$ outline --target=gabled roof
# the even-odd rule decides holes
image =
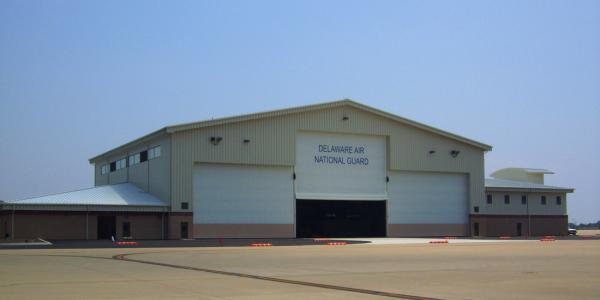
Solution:
[[[130,183],[124,183],[122,184],[101,186],[80,190],[57,194],[18,200],[11,200],[5,201],[4,205],[16,204],[17,205],[74,205],[113,206],[152,206],[163,207],[168,206],[168,204]]]
[[[445,131],[402,117],[392,114],[383,111],[348,99],[317,104],[270,111],[210,120],[167,126],[166,131],[170,133],[186,130],[225,124],[251,120],[272,117],[287,115],[297,113],[344,106],[348,106],[363,110],[405,124],[415,127],[471,145],[486,151],[492,150],[491,146]]]
[[[490,178],[485,178],[485,186],[486,190],[502,190],[535,191],[554,191],[570,193],[574,192],[574,188],[570,188],[551,186],[523,181],[519,181],[502,179]]]
[[[118,147],[94,157],[89,160],[91,164],[98,158],[115,152],[125,147],[135,144],[164,133],[173,133],[188,130],[239,122],[247,121],[264,118],[283,116],[291,114],[313,111],[344,106],[353,107],[360,110],[366,111],[385,118],[439,135],[470,145],[485,151],[490,151],[492,146],[464,137],[418,122],[399,116],[359,103],[349,99],[310,105],[270,111],[249,114],[187,123],[178,124],[165,127]]]

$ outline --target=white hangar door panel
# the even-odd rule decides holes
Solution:
[[[226,164],[195,164],[193,173],[193,209],[194,237],[289,237],[294,236],[294,207],[292,167],[254,166]]]
[[[388,205],[389,221],[388,235],[393,236],[463,236],[468,234],[469,213],[468,206],[468,182],[466,174],[435,173],[423,172],[406,172],[392,171],[389,175],[388,191],[389,195]]]
[[[296,199],[328,200],[387,200],[386,183],[386,142],[385,137],[377,136],[310,132],[298,132],[296,142]]]

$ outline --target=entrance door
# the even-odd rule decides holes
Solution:
[[[351,201],[329,200],[297,200],[297,237],[382,237],[386,235],[386,201]]]
[[[98,216],[98,239],[110,239],[114,236],[116,239],[116,217],[114,216]]]
[[[477,223],[474,223],[473,234],[473,236],[479,236],[479,223],[475,222]]]
[[[522,223],[517,223],[517,236],[522,236]]]
[[[188,233],[188,229],[189,223],[187,222],[181,222],[180,235],[182,240],[183,239],[188,239],[189,237]]]

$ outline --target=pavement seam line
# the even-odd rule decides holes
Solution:
[[[355,288],[310,282],[286,279],[241,273],[218,270],[209,269],[177,265],[150,261],[128,258],[127,256],[146,253],[131,253],[127,254],[122,254],[114,255],[112,258],[116,260],[132,262],[153,265],[187,270],[204,272],[208,273],[245,278],[282,283],[321,288],[335,290],[358,293],[379,296],[411,300],[442,300],[444,299],[395,293],[364,289]]]

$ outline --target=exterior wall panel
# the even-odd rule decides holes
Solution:
[[[141,163],[128,167],[128,182],[132,183],[144,191],[149,192],[149,188],[148,173],[149,172],[148,163]]]
[[[486,195],[492,195],[492,204],[488,204],[486,199],[480,207],[480,213],[485,214],[516,215],[524,215],[528,214],[535,215],[567,215],[567,208],[566,193],[558,193],[554,192],[544,193],[516,192],[509,192],[491,191],[486,193]],[[510,204],[505,204],[504,199],[505,194],[510,196]],[[527,196],[528,205],[521,202],[521,196]],[[546,205],[541,205],[541,197],[546,195]],[[561,204],[557,206],[556,201],[557,196],[561,196]]]
[[[171,137],[167,133],[154,138],[147,142],[129,147],[104,159],[98,159],[95,163],[95,184],[96,186],[129,182],[134,184],[143,190],[155,196],[164,201],[170,201],[171,195]],[[125,157],[128,160],[129,155],[138,153],[142,151],[147,150],[155,146],[161,146],[161,156],[157,158],[121,169],[104,175],[100,175],[101,166]]]
[[[314,131],[338,133],[349,133],[386,136],[389,144],[389,152],[388,168],[392,170],[467,173],[469,180],[469,194],[471,205],[479,205],[484,195],[483,151],[473,146],[411,126],[407,125],[349,106],[340,106],[326,109],[248,121],[213,126],[176,132],[172,136],[172,206],[174,211],[178,210],[181,202],[192,202],[192,170],[194,163],[199,162],[286,166],[293,166],[295,162],[295,146],[297,131]],[[211,136],[221,137],[222,141],[216,146],[210,143]],[[457,150],[461,153],[455,158],[449,155],[451,150]],[[243,139],[249,139],[250,143],[244,144]],[[428,152],[432,150],[437,151],[433,155]],[[347,121],[341,120],[344,116],[348,117]]]
[[[153,195],[164,201],[170,202],[171,196],[171,184],[170,180],[171,164],[171,141],[170,136],[166,135],[153,141],[148,144],[150,148],[157,146],[161,146],[161,156],[157,158],[148,161],[147,169],[148,168],[147,174],[149,187],[148,188],[148,192]]]
[[[111,185],[123,183],[127,182],[128,178],[127,168],[123,168],[110,173],[109,174],[109,184]]]
[[[109,175],[107,174],[101,174],[101,168],[104,163],[98,164],[97,162],[94,166],[94,173],[95,171],[94,180],[95,178],[94,186],[98,186],[107,185],[109,181]]]

